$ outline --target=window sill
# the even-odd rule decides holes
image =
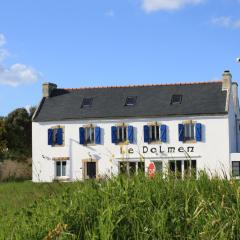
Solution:
[[[66,176],[63,176],[59,177],[55,177],[54,180],[57,181],[66,181],[70,180],[70,177]]]
[[[131,143],[127,142],[119,142],[117,143],[116,144],[116,145],[123,146],[129,145]]]
[[[183,143],[196,143],[198,142],[194,139],[195,140],[184,140]]]
[[[83,146],[96,146],[98,144],[92,143],[85,143],[87,144],[83,144]]]
[[[62,144],[64,145],[49,145],[52,147],[64,147],[66,145]]]
[[[162,142],[160,141],[152,141],[147,143],[150,145],[162,144]]]

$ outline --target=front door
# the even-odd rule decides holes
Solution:
[[[86,162],[86,172],[87,178],[94,179],[92,178],[96,178],[96,162]]]

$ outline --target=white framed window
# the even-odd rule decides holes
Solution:
[[[233,161],[232,164],[232,176],[235,177],[240,177],[240,161]]]
[[[120,161],[119,164],[119,173],[122,174],[126,174],[130,176],[131,176],[139,172],[145,172],[145,162],[143,161],[130,162],[128,161]]]
[[[56,177],[65,177],[66,175],[66,168],[67,162],[65,161],[56,161]]]
[[[171,173],[174,175],[178,178],[181,178],[179,179],[189,176],[191,176],[196,178],[197,174],[197,165],[196,160],[172,160],[167,164],[169,165],[168,168],[171,175]]]
[[[127,127],[128,126],[117,126],[117,139],[118,143],[123,143],[127,141],[128,139],[127,135],[128,137],[127,130],[128,132]]]
[[[196,136],[195,131],[195,123],[189,122],[191,123],[185,123],[184,126],[184,140],[186,141],[190,140],[194,140],[196,139],[195,136]]]

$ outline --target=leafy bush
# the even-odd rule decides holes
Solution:
[[[140,175],[130,178],[120,176],[107,181],[88,181],[84,183],[61,184],[62,191],[34,202],[30,207],[17,211],[13,221],[2,226],[0,232],[0,239],[240,239],[240,190],[238,182],[218,179],[210,179],[204,174],[197,180],[191,179],[177,180],[172,177],[166,177],[158,176],[153,179]]]

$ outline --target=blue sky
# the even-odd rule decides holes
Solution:
[[[235,60],[240,54],[240,0],[80,0],[35,0],[2,0],[0,10],[0,115],[6,115],[17,107],[22,107],[39,104],[41,96],[41,84],[46,81],[55,83],[60,87],[70,87],[139,84],[187,82],[215,80],[220,79],[223,71],[227,69],[231,70],[235,81],[240,80],[240,67]]]

